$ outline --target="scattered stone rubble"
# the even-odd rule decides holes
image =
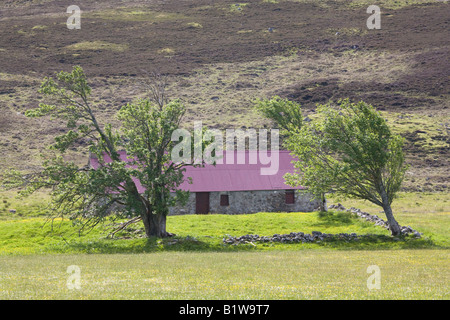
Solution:
[[[308,243],[324,241],[342,241],[349,242],[358,241],[375,237],[381,237],[378,235],[367,234],[363,235],[358,235],[355,233],[350,233],[328,234],[317,231],[314,231],[310,234],[306,234],[302,232],[292,232],[288,234],[275,234],[272,236],[262,236],[249,234],[238,237],[233,237],[229,235],[223,238],[223,243],[231,245],[246,244],[250,244],[255,245],[255,242],[264,243],[274,242],[287,243]],[[361,218],[374,223],[379,226],[389,229],[388,223],[382,219],[375,215],[373,215],[355,208],[346,209],[342,204],[338,203],[337,205],[331,205],[327,208],[339,211],[346,211]],[[403,236],[412,235],[416,238],[420,238],[421,234],[409,226],[401,226],[401,232]]]
[[[350,209],[346,209],[342,204],[338,203],[337,205],[331,205],[327,208],[332,209],[339,211],[345,211],[371,222],[378,226],[381,226],[389,230],[388,222],[384,220],[376,215],[372,215],[366,212],[364,212],[359,209],[352,207]],[[413,229],[409,226],[400,226],[401,231],[402,235],[408,235],[412,234],[416,237],[420,238],[421,234],[417,231]]]
[[[239,237],[234,237],[228,236],[222,240],[226,244],[234,245],[241,244],[253,244],[256,242],[260,242],[265,243],[269,242],[292,243],[309,243],[327,240],[354,241],[363,237],[364,236],[359,236],[355,233],[347,234],[349,233],[332,234],[328,234],[317,231],[313,231],[312,234],[306,234],[302,232],[292,232],[288,234],[275,234],[272,236],[264,236],[254,235],[250,234]]]

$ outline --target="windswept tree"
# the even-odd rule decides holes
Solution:
[[[288,141],[293,132],[300,130],[304,122],[301,105],[295,102],[276,96],[271,99],[256,99],[254,105],[256,112],[273,121],[273,124],[279,128],[282,136],[282,144],[284,148],[289,149]],[[319,210],[323,211],[327,211],[326,205],[325,192],[319,192],[315,194],[315,198],[319,200],[320,205]],[[293,186],[297,186],[299,184],[292,184]]]
[[[303,123],[303,117],[301,108],[300,104],[282,98],[278,96],[276,96],[271,99],[258,99],[254,101],[254,106],[256,111],[265,117],[273,121],[275,125],[277,125],[283,135],[289,135],[289,131],[298,129],[302,127]]]
[[[65,120],[68,129],[66,133],[55,138],[55,142],[50,148],[55,152],[43,162],[42,171],[25,174],[13,169],[6,173],[3,183],[8,188],[21,188],[21,194],[26,195],[43,188],[49,188],[51,193],[53,217],[68,217],[82,220],[87,227],[96,224],[110,214],[114,208],[120,207],[124,216],[130,216],[135,220],[143,220],[146,236],[165,237],[171,235],[166,230],[166,219],[170,206],[187,198],[187,193],[178,189],[184,178],[183,173],[184,167],[191,164],[171,162],[171,152],[176,142],[171,140],[173,132],[179,128],[186,109],[179,100],[169,101],[166,97],[163,89],[165,85],[157,81],[150,86],[152,98],[135,101],[122,107],[116,116],[122,125],[115,131],[110,123],[102,125],[96,117],[94,107],[90,100],[91,88],[81,67],[77,66],[70,72],[60,72],[55,79],[45,78],[39,91],[51,101],[40,104],[38,108],[27,111],[26,115],[30,117],[52,116],[54,120]],[[69,148],[78,148],[80,139],[88,139],[90,152],[98,159],[100,166],[95,169],[89,166],[80,167],[73,162],[65,160],[64,155]]]
[[[400,189],[407,167],[404,163],[403,138],[391,131],[384,118],[370,105],[364,102],[353,103],[347,99],[339,101],[338,106],[331,104],[318,106],[316,117],[312,121],[303,123],[302,127],[291,127],[284,143],[286,148],[299,159],[295,163],[295,173],[287,174],[285,178],[288,184],[293,186],[304,185],[313,193],[319,195],[329,192],[345,197],[351,197],[367,200],[383,208],[392,235],[399,235],[401,231],[392,211],[391,205],[397,193]]]

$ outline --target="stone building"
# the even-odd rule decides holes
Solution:
[[[292,162],[293,158],[288,151],[278,151],[276,174],[266,175],[261,174],[261,169],[268,167],[260,161],[257,151],[244,151],[244,157],[238,162],[239,151],[235,151],[233,164],[229,164],[228,158],[223,164],[207,165],[200,167],[186,167],[185,176],[186,180],[179,188],[190,192],[189,199],[185,205],[170,207],[169,215],[218,213],[216,214],[240,214],[262,212],[307,212],[317,210],[320,205],[319,201],[313,198],[304,187],[292,187],[285,184],[284,174],[295,171]],[[94,168],[98,166],[98,160],[90,157],[90,165]],[[142,188],[139,181],[135,181],[139,189]],[[192,183],[187,182],[188,177],[192,178]],[[127,158],[125,154],[121,154],[121,157]],[[249,161],[252,156],[253,162]]]
[[[261,162],[258,157],[256,164],[249,164],[249,155],[253,151],[245,151],[245,164],[237,164],[237,160],[232,164],[223,164],[209,165],[199,168],[188,167],[184,176],[192,178],[192,184],[185,183],[180,186],[181,189],[191,191],[187,204],[170,208],[170,215],[183,214],[206,214],[210,213],[227,214],[238,214],[262,212],[305,212],[317,210],[320,203],[315,199],[302,187],[293,187],[286,185],[283,177],[285,173],[293,172],[292,158],[288,151],[278,151],[278,169],[275,175],[261,175],[261,168],[265,166]]]

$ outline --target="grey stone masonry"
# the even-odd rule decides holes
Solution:
[[[209,213],[218,214],[241,214],[263,212],[310,212],[319,209],[319,201],[314,199],[312,195],[306,191],[302,190],[295,190],[294,195],[294,203],[286,203],[286,190],[265,190],[263,191],[245,191],[213,192],[209,192]],[[191,193],[185,206],[175,206],[170,208],[169,215],[196,214],[196,197],[195,193]],[[228,196],[228,205],[221,205],[220,201],[221,195]]]

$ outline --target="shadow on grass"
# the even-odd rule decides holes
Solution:
[[[273,241],[265,242],[257,241],[235,244],[227,244],[222,241],[222,237],[200,236],[175,236],[162,239],[158,238],[144,238],[142,230],[138,229],[131,229],[126,232],[120,233],[117,238],[101,238],[97,239],[66,242],[64,246],[59,246],[48,249],[58,252],[94,253],[101,254],[136,253],[171,252],[228,252],[251,251],[286,250],[321,249],[342,250],[378,250],[401,249],[438,249],[443,247],[437,245],[429,238],[415,238],[411,236],[395,237],[385,234],[361,234],[350,237],[344,234],[336,234],[330,237],[326,237],[322,240],[316,240],[312,242],[279,242]],[[349,225],[355,223],[359,220],[347,212],[333,211],[317,212],[319,222],[314,225],[323,229],[336,226]]]
[[[371,234],[366,234],[358,237],[358,239],[349,241],[347,240],[334,239],[317,242],[315,243],[321,247],[342,250],[380,250],[403,249],[440,249],[441,247],[437,245],[429,238],[415,238],[410,236],[398,237],[394,237],[385,235]]]
[[[174,237],[161,239],[157,238],[120,239],[100,239],[96,241],[68,243],[66,246],[67,251],[83,253],[100,254],[135,253],[170,252],[224,252],[245,251],[254,250],[255,246],[230,246],[222,243],[221,239],[214,239],[207,241],[198,240],[200,239],[188,236],[186,237]],[[211,237],[204,237],[209,239]]]
[[[347,212],[335,211],[319,211],[318,214],[319,223],[313,224],[316,226],[328,227],[337,226],[347,225],[351,224],[355,222],[355,218],[353,220],[351,214]]]
[[[373,234],[361,235],[357,240],[348,241],[337,238],[320,241],[300,243],[262,242],[258,242],[234,245],[224,244],[221,239],[206,237],[204,241],[193,237],[176,237],[163,239],[153,238],[127,239],[102,239],[97,241],[81,242],[69,244],[67,249],[72,252],[98,254],[115,254],[171,252],[229,252],[252,251],[287,250],[319,249],[344,250],[380,250],[403,249],[441,249],[441,247],[434,244],[431,239],[423,238],[418,239],[410,237],[394,238],[390,236]]]

